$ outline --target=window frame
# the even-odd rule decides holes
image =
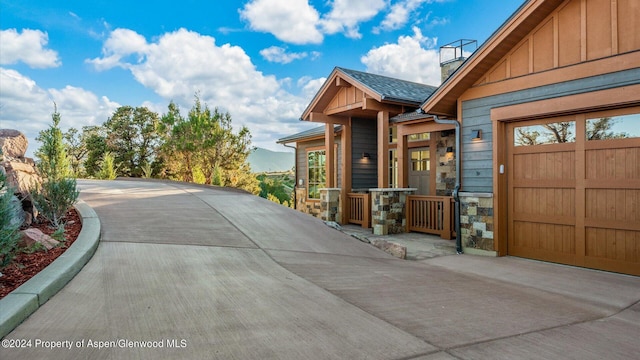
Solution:
[[[326,187],[326,149],[323,145],[319,147],[311,147],[306,149],[306,154],[305,158],[306,164],[306,199],[309,201],[320,201],[320,194],[319,189]],[[312,185],[310,169],[309,162],[309,157],[311,153],[315,153],[320,152],[325,153],[322,159],[322,165],[313,168],[318,168],[324,176],[324,183],[314,182],[313,181],[313,185],[317,186],[317,190],[318,198],[310,197],[311,193],[310,189]]]

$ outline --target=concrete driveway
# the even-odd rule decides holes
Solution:
[[[0,359],[178,359],[502,359],[633,359],[640,355],[640,278],[512,258],[488,258],[469,256],[446,256],[418,262],[398,260],[377,249],[324,225],[321,221],[254,196],[232,190],[173,183],[137,181],[79,181],[82,199],[95,209],[102,223],[102,241],[95,255],[82,271],[60,292],[5,338],[31,341],[32,346],[19,349],[0,348]]]

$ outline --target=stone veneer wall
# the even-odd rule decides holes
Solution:
[[[307,201],[306,188],[299,188],[298,186],[295,190],[296,200],[296,209],[304,213],[306,213],[316,217],[320,218],[322,214],[321,203],[320,201]]]
[[[454,153],[447,153],[446,151],[447,147],[451,147],[455,150],[455,132],[445,137],[438,135],[439,137],[437,147],[436,187],[436,196],[451,196],[455,187],[456,173]]]
[[[372,203],[372,224],[374,235],[383,235],[401,233],[406,232],[407,225],[406,214],[406,206],[407,196],[415,193],[416,189],[409,188],[401,189],[396,189],[391,188],[387,189],[371,189]]]
[[[342,213],[340,203],[340,198],[341,188],[326,188],[324,189],[320,189],[320,202],[321,212],[320,216],[322,220],[327,221],[332,221],[336,222],[341,223],[342,217]]]
[[[490,251],[494,251],[494,219],[493,194],[489,193],[468,193],[460,192],[461,210],[460,222],[461,226],[461,238],[463,247]]]

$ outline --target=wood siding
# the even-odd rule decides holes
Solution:
[[[344,111],[353,108],[362,107],[362,103],[364,96],[364,92],[360,90],[353,86],[349,86],[347,87],[341,87],[338,91],[336,95],[332,98],[328,105],[323,111],[327,114],[332,114]]]
[[[377,145],[376,141],[377,137],[377,128],[376,121],[372,119],[360,119],[354,118],[352,121],[352,185],[353,189],[364,189],[377,188]],[[371,159],[362,159],[362,153],[368,153]]]
[[[490,113],[492,108],[525,103],[540,100],[549,99],[636,84],[640,84],[640,68],[556,84],[476,99],[462,102],[462,118],[462,190],[472,192],[493,192],[493,154],[492,150],[493,134],[493,127]],[[482,141],[471,141],[471,131],[476,129],[482,130]]]
[[[507,79],[602,58],[640,49],[640,5],[637,0],[567,0],[532,31],[505,56],[476,82],[475,86],[491,83]]]

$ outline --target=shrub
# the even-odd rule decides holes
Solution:
[[[97,178],[104,180],[114,180],[117,176],[117,169],[116,169],[114,156],[109,152],[105,152],[102,159],[100,163],[100,169],[97,174]]]
[[[21,209],[19,205],[19,202],[13,201],[13,191],[6,185],[6,178],[4,174],[0,173],[0,269],[1,269],[8,265],[13,259],[17,250],[17,245],[20,238],[20,235],[18,231],[21,224],[18,222],[14,221]]]

